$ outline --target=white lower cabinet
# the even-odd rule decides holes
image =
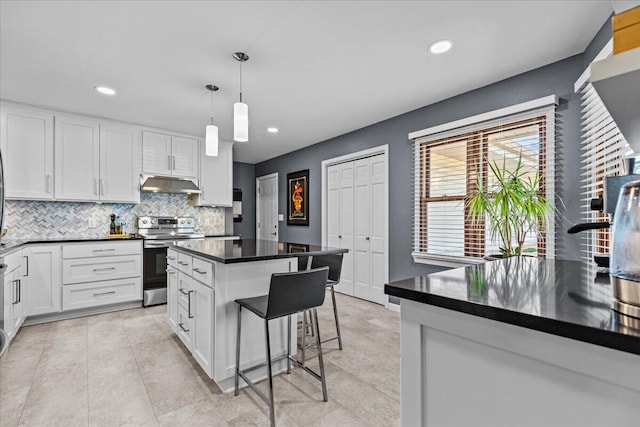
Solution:
[[[62,245],[62,307],[63,311],[142,300],[142,241],[124,241],[116,242],[70,243]]]
[[[168,295],[167,294],[169,323],[183,343],[191,352],[194,358],[206,373],[211,377],[213,376],[214,344],[213,336],[214,332],[214,293],[213,288],[215,268],[212,262],[168,249],[167,258],[177,260],[180,271],[169,265],[167,269]]]
[[[168,320],[171,327],[174,332],[177,332],[177,320],[178,302],[177,298],[178,276],[177,270],[171,266],[167,266],[167,308]]]
[[[4,320],[4,325],[5,331],[11,340],[14,337],[23,323],[26,316],[26,311],[25,296],[24,292],[25,288],[25,279],[23,259],[23,251],[20,250],[5,256],[4,261],[7,267],[4,273],[4,289],[0,291],[4,292]]]
[[[27,296],[27,316],[39,315],[60,312],[62,308],[61,293],[61,245],[45,244],[41,245],[30,245],[24,249],[24,256],[27,264],[25,269],[28,280],[28,285],[26,290]]]

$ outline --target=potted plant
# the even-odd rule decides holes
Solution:
[[[484,222],[489,231],[491,239],[498,242],[500,246],[501,257],[520,256],[528,252],[536,252],[535,248],[524,249],[525,240],[528,233],[545,230],[548,218],[554,209],[552,205],[540,192],[541,176],[537,169],[527,168],[522,162],[521,153],[515,167],[507,168],[506,156],[501,165],[495,161],[487,163],[493,179],[484,182],[481,172],[477,170],[475,189],[468,194],[465,201],[467,215],[473,225]]]

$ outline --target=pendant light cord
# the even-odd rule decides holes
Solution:
[[[211,91],[211,118],[210,116],[211,121],[211,125],[213,125],[214,124],[213,119],[213,91]]]
[[[242,62],[240,62],[240,101],[242,104]]]

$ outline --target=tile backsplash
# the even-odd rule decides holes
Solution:
[[[115,213],[124,225],[124,232],[131,233],[137,231],[137,216],[192,216],[196,218],[197,231],[206,234],[225,234],[225,209],[214,207],[194,207],[187,204],[186,195],[142,192],[140,204],[131,204],[25,201],[7,200],[6,207],[5,228],[8,228],[7,239],[16,239],[43,237],[83,236],[92,237],[104,236],[109,233],[110,215]],[[94,222],[96,227],[90,227]]]

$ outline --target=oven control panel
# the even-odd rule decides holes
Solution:
[[[195,219],[192,217],[169,217],[147,216],[142,217],[138,217],[138,230],[151,229],[166,230],[187,229],[191,229],[195,228]]]

